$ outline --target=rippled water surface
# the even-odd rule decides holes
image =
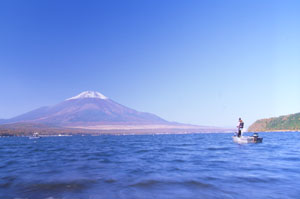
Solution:
[[[261,133],[260,136],[264,137],[264,142],[260,144],[246,144],[240,145],[232,142],[231,134],[198,134],[176,135],[141,135],[119,136],[95,136],[49,137],[34,140],[23,137],[0,138],[0,199],[7,199],[136,199],[164,199],[168,198],[189,199],[210,199],[279,198],[300,198],[300,133]]]

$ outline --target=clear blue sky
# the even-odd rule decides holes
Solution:
[[[127,0],[91,1],[35,0],[1,0],[0,8],[0,118],[8,118],[45,105],[52,105],[86,90],[95,90],[122,104],[140,111],[151,112],[171,121],[204,125],[227,126],[235,126],[238,118],[242,117],[248,125],[260,118],[300,112],[300,1],[252,0],[247,1],[199,0],[192,1],[186,0]]]

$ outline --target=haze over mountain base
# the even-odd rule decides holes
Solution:
[[[82,134],[80,135],[89,134],[95,135],[108,134],[174,134],[197,133],[224,133],[233,132],[233,129],[229,129],[213,127],[208,127],[192,125],[149,125],[108,125],[86,126],[60,127],[50,126],[43,124],[17,123],[13,124],[8,124],[0,125],[0,135],[4,135],[8,136],[15,135],[29,136],[36,132],[37,132],[41,135],[55,135],[64,134],[71,135]]]

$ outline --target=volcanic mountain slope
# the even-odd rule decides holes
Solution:
[[[232,129],[227,129],[215,127],[192,125],[169,122],[151,113],[140,112],[117,103],[98,92],[90,91],[85,91],[74,97],[68,99],[56,105],[47,107],[43,107],[13,118],[5,120],[2,120],[0,127],[0,135],[30,135],[34,132],[38,132],[46,135],[53,134],[55,135],[63,133],[70,134],[86,133],[97,134],[135,134],[172,133],[219,132],[223,132],[232,131]]]
[[[167,124],[170,123],[161,118],[153,114],[141,112],[134,110],[117,103],[98,92],[91,91],[83,92],[76,96],[68,99],[56,105],[48,107],[43,107],[13,118],[6,120],[2,121],[2,123],[39,123],[51,125],[62,126],[79,126],[107,124]]]

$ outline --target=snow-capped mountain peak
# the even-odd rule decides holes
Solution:
[[[85,91],[76,96],[66,99],[67,100],[79,99],[86,98],[97,98],[105,100],[108,99],[107,97],[100,93],[95,91]]]

